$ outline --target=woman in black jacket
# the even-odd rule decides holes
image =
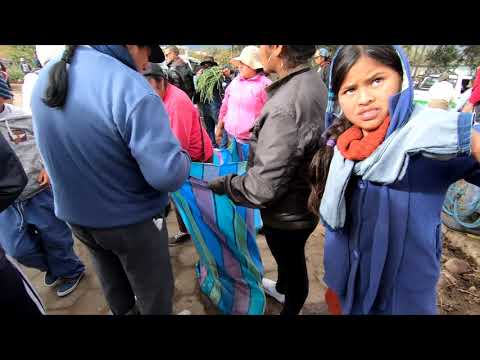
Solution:
[[[230,175],[216,179],[208,185],[215,193],[225,193],[237,204],[254,208],[260,208],[264,225],[263,230],[269,247],[278,265],[278,282],[263,278],[263,285],[267,294],[284,304],[281,315],[295,315],[299,313],[308,295],[308,277],[304,250],[306,242],[318,223],[318,218],[307,209],[307,203],[310,190],[308,179],[308,166],[319,145],[319,140],[324,128],[324,118],[327,100],[327,90],[319,74],[310,68],[309,63],[315,51],[315,47],[306,45],[261,45],[260,50],[264,72],[276,74],[279,79],[266,88],[268,99],[252,130],[248,172],[241,176]]]

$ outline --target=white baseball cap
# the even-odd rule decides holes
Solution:
[[[65,45],[36,45],[36,54],[39,61],[43,68],[47,62],[56,57],[62,55],[65,49]]]

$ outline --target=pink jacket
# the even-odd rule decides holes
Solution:
[[[474,83],[472,89],[471,97],[469,98],[469,102],[473,105],[475,105],[479,103],[480,101],[480,68],[479,68],[476,73],[476,75]]]
[[[165,96],[163,100],[165,107],[169,117],[171,129],[179,141],[183,149],[187,151],[193,161],[204,162],[213,156],[213,149],[211,141],[205,130],[201,125],[200,117],[198,111],[193,104],[186,93],[173,85],[169,84],[167,87]],[[203,152],[202,151],[202,137],[204,146]],[[205,157],[202,159],[202,152]]]
[[[267,95],[265,88],[272,83],[265,75],[260,74],[249,79],[245,79],[240,76],[236,77],[227,88],[225,94],[219,114],[219,118],[224,120],[224,127],[228,134],[240,140],[249,140],[250,136],[250,129],[252,128],[257,117],[260,113],[267,99]]]

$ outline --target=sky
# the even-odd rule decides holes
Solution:
[[[230,45],[184,45],[187,46],[193,50],[198,50],[206,48],[229,48],[232,46]]]

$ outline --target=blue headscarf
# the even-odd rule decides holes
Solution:
[[[414,97],[413,83],[411,79],[411,73],[407,55],[401,47],[397,45],[393,45],[401,61],[403,70],[403,75],[402,90],[397,94],[391,97],[389,100],[390,126],[387,132],[387,137],[396,129],[403,126],[409,119],[414,107],[413,97]],[[334,65],[338,53],[343,46],[340,46],[337,50],[331,62],[328,87],[328,100],[325,121],[326,129],[333,123],[334,119],[339,116],[335,112],[335,95],[332,89],[332,77]]]

